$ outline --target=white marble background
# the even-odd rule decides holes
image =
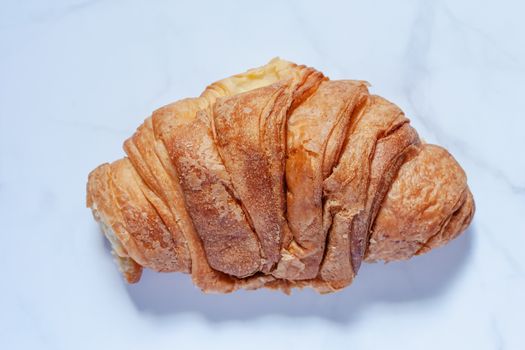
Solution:
[[[223,2],[123,1],[119,0],[31,1],[3,0],[0,5],[0,273],[0,349],[234,349],[322,348],[331,349],[525,349],[525,158],[525,115],[525,7],[521,1],[392,1],[307,2],[291,1]],[[177,99],[198,94],[210,82],[264,63],[275,56],[314,66],[334,78],[365,79],[373,83],[372,91],[399,103],[425,140],[446,146],[465,168],[477,205],[476,218],[467,233],[450,245],[408,262],[364,266],[354,284],[343,292],[323,297],[307,289],[289,297],[270,291],[241,292],[226,296],[202,295],[185,276],[146,273],[139,285],[127,286],[122,280],[84,202],[86,176],[97,164],[123,156],[121,144],[153,109]]]

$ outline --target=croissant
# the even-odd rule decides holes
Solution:
[[[369,94],[367,82],[348,80],[330,80],[317,70],[276,58],[262,66],[211,84],[199,97],[180,100],[156,110],[123,145],[128,157],[101,165],[90,173],[87,186],[87,203],[112,247],[112,253],[127,282],[137,283],[144,267],[157,271],[190,273],[194,284],[204,291],[225,293],[240,289],[273,288],[289,293],[291,288],[311,287],[322,293],[332,292],[350,285],[363,262],[403,260],[443,245],[463,232],[471,221],[475,208],[464,171],[449,153],[441,147],[424,143],[397,106],[381,97]]]

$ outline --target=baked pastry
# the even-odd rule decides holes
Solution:
[[[263,287],[280,289],[287,292],[293,287],[312,287],[323,293],[338,290],[352,283],[363,261],[406,259],[445,244],[466,229],[474,213],[474,203],[463,169],[445,149],[422,142],[398,106],[381,97],[369,94],[366,81],[330,80],[315,69],[275,58],[266,65],[217,82],[207,87],[200,97],[184,99],[156,110],[124,144],[125,158],[101,165],[90,173],[87,188],[87,203],[111,244],[117,264],[129,283],[137,282],[144,267],[163,272],[191,273],[194,284],[206,292],[230,292],[240,288],[253,289]]]

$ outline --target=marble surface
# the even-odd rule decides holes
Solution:
[[[0,256],[0,349],[170,349],[209,348],[220,349],[337,348],[366,349],[525,349],[525,297],[525,158],[524,116],[525,106],[525,5],[518,1],[386,1],[312,2],[286,1],[233,2],[109,1],[25,1],[3,0],[0,13],[0,207],[2,252]],[[364,266],[353,286],[339,293],[322,297],[307,289],[288,297],[271,291],[241,292],[230,295],[204,295],[194,288],[187,276],[146,273],[139,285],[127,286],[120,277],[102,237],[84,203],[86,176],[97,164],[123,156],[121,144],[152,110],[176,99],[197,95],[209,82],[263,63],[275,56],[314,66],[333,78],[366,79],[373,84],[372,91],[393,100],[403,108],[425,140],[446,146],[465,168],[478,207],[475,219],[468,232],[447,246],[407,262]]]

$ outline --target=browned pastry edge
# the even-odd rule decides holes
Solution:
[[[143,266],[157,271],[190,273],[195,284],[206,292],[230,292],[239,288],[252,289],[265,287],[289,292],[291,288],[312,287],[323,293],[339,290],[352,282],[363,261],[406,259],[445,244],[466,229],[474,214],[474,202],[462,169],[448,152],[438,146],[422,144],[401,109],[381,97],[369,95],[366,83],[357,81],[331,81],[312,68],[274,59],[268,65],[213,83],[197,98],[181,100],[155,111],[123,146],[129,157],[97,167],[88,177],[87,204],[110,242],[117,264],[129,283],[138,282]]]

